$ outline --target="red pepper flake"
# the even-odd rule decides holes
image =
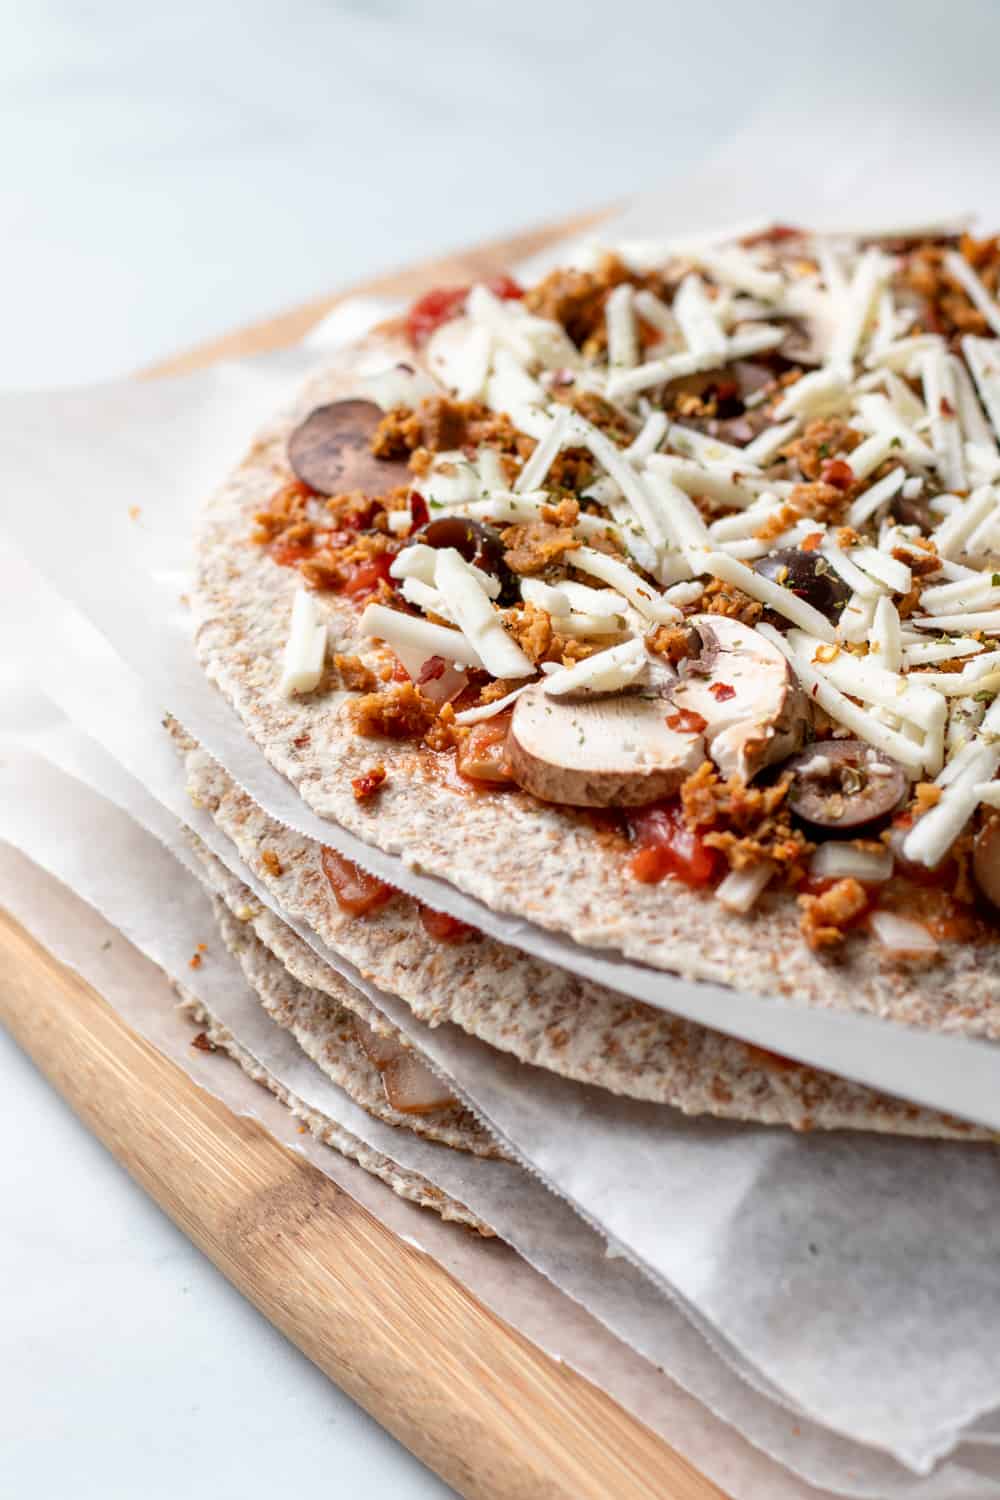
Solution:
[[[941,415],[951,418],[956,416],[956,411],[949,399],[945,396],[941,396],[939,403],[939,410]]]
[[[203,960],[200,952],[195,952],[189,960],[187,966],[193,970],[197,970],[202,966]]]
[[[439,679],[444,673],[446,669],[446,662],[442,657],[435,655],[427,659],[422,665],[416,681],[418,686]]]
[[[409,495],[409,507],[412,529],[418,529],[429,522],[429,509],[425,498],[416,491],[411,491]]]
[[[724,702],[736,696],[736,689],[732,686],[721,681],[710,686],[709,690],[718,702]]]
[[[192,1039],[191,1046],[196,1049],[203,1052],[212,1053],[217,1050],[216,1044],[212,1042],[206,1032],[200,1032]]]
[[[819,532],[814,532],[805,537],[799,544],[800,549],[807,552],[811,552],[817,550],[821,544],[823,539],[823,533]]]
[[[354,796],[358,802],[366,801],[375,795],[380,789],[387,779],[387,773],[384,766],[379,765],[353,779],[351,783]]]
[[[821,481],[845,492],[855,481],[855,476],[850,464],[841,459],[835,458],[829,460],[823,464],[820,474]]]
[[[681,709],[677,712],[666,717],[666,726],[684,733],[701,733],[707,725],[707,720],[695,711]]]
[[[300,749],[309,745],[311,741],[311,734],[307,731],[295,737],[292,742],[295,747]]]

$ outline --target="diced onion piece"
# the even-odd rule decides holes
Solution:
[[[871,928],[877,940],[892,955],[900,957],[930,957],[938,951],[938,943],[925,925],[889,911],[875,911],[869,919]]]
[[[810,862],[810,875],[818,879],[834,879],[853,878],[865,884],[881,883],[890,878],[893,870],[893,855],[889,849],[873,850],[862,849],[850,842],[829,841],[820,845],[814,853]]]
[[[722,552],[710,552],[699,562],[698,573],[710,575],[739,588],[745,593],[770,607],[824,642],[833,644],[835,637],[834,629],[829,620],[806,601]]]
[[[418,675],[420,666],[431,657],[438,656],[448,662],[482,668],[484,663],[478,651],[460,630],[440,626],[373,602],[367,606],[360,620],[361,634],[383,639],[392,647],[412,677]]]
[[[286,696],[309,692],[316,688],[322,675],[327,645],[327,627],[314,595],[300,587],[293,598],[290,632],[283,656],[280,690]]]
[[[545,693],[551,696],[563,696],[579,692],[601,693],[619,690],[629,686],[636,681],[646,666],[648,658],[642,640],[633,640],[591,656],[569,668],[550,675],[545,681]]]
[[[774,874],[775,866],[772,861],[765,861],[748,869],[742,870],[731,870],[715,890],[715,897],[726,909],[743,915],[752,908]]]
[[[501,620],[475,578],[469,576],[475,571],[455,548],[442,548],[437,551],[434,583],[445,599],[463,634],[473,645],[487,670],[496,678],[517,678],[535,675],[534,665],[505,629]]]

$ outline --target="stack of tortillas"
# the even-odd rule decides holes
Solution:
[[[322,865],[323,846],[288,829],[260,807],[176,724],[170,730],[184,760],[188,789],[272,899],[266,907],[202,845],[197,847],[215,902],[220,932],[267,1011],[350,1098],[383,1121],[475,1156],[504,1155],[503,1149],[372,1003],[312,950],[278,915],[304,925],[375,988],[398,997],[430,1028],[446,1021],[528,1065],[668,1109],[802,1130],[851,1130],[976,1139],[985,1131],[777,1056],[609,990],[480,933],[461,943],[440,942],[426,931],[417,902],[403,892],[360,918],[340,909]],[[794,994],[818,1006],[861,1009],[924,1025],[973,997],[976,965],[957,949],[926,980],[917,972],[902,982],[862,948],[833,966],[809,952],[798,936],[794,903],[774,902],[749,920],[714,905],[706,921],[703,895],[674,882],[646,886],[628,878],[618,851],[605,848],[590,826],[518,792],[462,797],[442,778],[428,777],[421,753],[404,740],[384,740],[375,747],[389,774],[376,802],[361,805],[351,786],[373,763],[373,742],[355,736],[344,712],[348,698],[329,669],[320,691],[293,696],[280,684],[298,575],[249,542],[256,515],[288,479],[287,438],[307,414],[322,403],[358,395],[360,365],[382,349],[387,367],[405,351],[386,334],[343,359],[263,433],[240,468],[208,504],[198,542],[198,582],[192,597],[198,655],[208,675],[239,713],[250,736],[316,814],[390,853],[400,854],[490,906],[673,973],[739,985],[739,990]],[[309,1128],[414,1199],[483,1230],[473,1215],[305,1110]],[[322,596],[330,653],[365,654],[355,604],[336,594]],[[238,1047],[202,1012],[198,1021],[246,1067]],[[1000,1029],[979,1005],[974,1028],[985,1034]]]

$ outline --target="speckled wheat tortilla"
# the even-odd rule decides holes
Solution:
[[[210,1014],[200,1002],[177,985],[181,1000],[180,1009],[204,1032],[210,1042],[238,1064],[253,1081],[268,1089],[305,1125],[316,1139],[354,1161],[366,1171],[383,1181],[400,1197],[438,1213],[443,1220],[459,1223],[486,1237],[493,1237],[495,1232],[462,1204],[419,1175],[406,1169],[379,1153],[331,1119],[309,1108],[293,1095],[248,1052],[244,1049],[226,1027]]]
[[[634,1097],[672,1105],[688,1114],[706,1114],[802,1129],[856,1129],[925,1136],[984,1138],[987,1132],[802,1065],[787,1064],[737,1040],[634,1001],[486,938],[459,945],[440,944],[426,936],[414,900],[401,894],[363,921],[346,916],[336,905],[322,871],[318,846],[268,817],[210,758],[179,736],[194,801],[209,812],[284,911],[308,925],[377,987],[399,995],[419,1018],[434,1026],[446,1020],[520,1059],[564,1076]],[[374,1008],[196,841],[211,884],[297,981],[349,1007],[375,1027],[392,1031]],[[280,874],[261,859],[264,850],[276,855]]]
[[[250,924],[237,918],[220,896],[213,898],[217,926],[227,949],[239,962],[247,980],[273,1021],[290,1031],[309,1058],[360,1107],[375,1118],[459,1150],[496,1158],[504,1154],[466,1108],[459,1105],[422,1115],[399,1112],[388,1103],[379,1073],[357,1040],[353,1025],[353,1010],[336,998],[338,988],[342,997],[348,986],[334,973],[325,992],[298,981],[255,934]]]
[[[295,424],[320,402],[358,393],[357,367],[381,353],[387,365],[410,351],[385,333],[344,354],[260,435],[241,466],[206,505],[197,542],[197,581],[192,595],[197,653],[208,675],[237,709],[253,739],[314,811],[378,847],[449,881],[491,907],[672,973],[729,984],[744,992],[790,996],[820,1006],[861,1010],[912,1024],[993,1037],[1000,1035],[1000,945],[946,944],[934,966],[923,971],[904,963],[890,964],[865,937],[850,936],[836,959],[816,955],[802,941],[794,898],[782,891],[766,891],[748,918],[729,913],[709,896],[672,881],[648,886],[631,879],[623,851],[574,814],[516,792],[460,794],[434,776],[433,756],[402,742],[355,737],[344,713],[347,695],[325,684],[315,693],[292,701],[279,692],[280,668],[298,576],[250,541],[254,515],[290,476],[284,445]],[[331,649],[378,660],[377,649],[357,637],[358,612],[348,601],[326,592],[317,596],[331,626]],[[387,766],[388,782],[373,803],[359,804],[350,781],[377,762]]]

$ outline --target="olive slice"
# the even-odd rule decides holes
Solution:
[[[371,451],[371,440],[383,416],[382,409],[373,402],[361,399],[346,399],[318,407],[290,435],[287,447],[289,461],[297,477],[320,494],[333,495],[359,490],[369,497],[378,497],[410,480],[408,465],[403,461],[378,459]]]
[[[788,589],[831,619],[837,618],[849,599],[851,591],[821,553],[794,548],[784,548],[767,555],[755,562],[754,571]]]
[[[501,584],[500,603],[508,603],[519,594],[515,581],[504,561],[505,548],[499,531],[489,524],[457,516],[445,516],[430,521],[413,534],[409,544],[421,543],[436,549],[455,548],[466,561],[497,577]]]
[[[973,871],[977,885],[985,898],[996,908],[1000,909],[1000,819],[990,818],[977,833],[973,848]]]
[[[830,739],[816,742],[784,763],[782,771],[792,773],[793,779],[788,795],[789,806],[798,817],[816,826],[839,830],[853,829],[886,817],[898,807],[906,795],[908,778],[900,765],[863,741]]]

